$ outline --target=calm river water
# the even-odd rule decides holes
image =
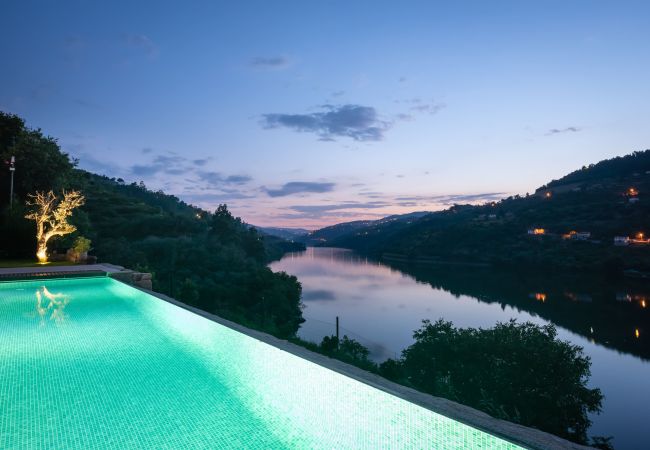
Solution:
[[[301,337],[318,342],[325,336],[333,334],[336,317],[340,317],[341,335],[346,334],[367,346],[376,360],[399,356],[401,350],[411,344],[413,331],[419,327],[423,319],[437,320],[442,317],[461,327],[489,327],[512,318],[541,324],[554,323],[561,338],[582,346],[592,360],[592,373],[590,384],[601,389],[605,396],[602,413],[592,417],[591,435],[614,436],[614,448],[626,450],[648,448],[650,438],[650,283],[616,281],[567,275],[550,277],[532,273],[518,274],[457,267],[452,269],[380,263],[358,255],[349,250],[329,248],[309,248],[304,252],[287,254],[282,260],[270,264],[273,271],[285,271],[298,277],[303,287],[304,316],[306,320],[299,332]]]

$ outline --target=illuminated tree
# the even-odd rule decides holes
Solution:
[[[36,221],[37,252],[36,255],[40,263],[47,262],[47,244],[50,239],[55,236],[62,236],[74,232],[77,228],[68,222],[68,218],[71,216],[74,209],[84,204],[85,199],[81,193],[77,191],[63,192],[63,198],[59,200],[52,190],[47,193],[37,191],[35,194],[30,194],[27,203],[31,208],[31,212],[24,217]]]

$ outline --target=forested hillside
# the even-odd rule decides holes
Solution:
[[[143,183],[126,183],[120,179],[112,179],[75,168],[76,162],[61,151],[55,139],[45,136],[38,130],[28,129],[19,117],[0,113],[0,161],[8,161],[13,154],[16,158],[14,205],[9,209],[9,195],[1,195],[0,238],[0,258],[33,258],[35,246],[35,223],[25,219],[27,194],[51,189],[60,194],[63,189],[78,189],[86,198],[85,205],[75,211],[71,221],[77,228],[77,233],[54,240],[50,245],[50,252],[65,251],[76,236],[84,236],[92,241],[92,254],[102,261],[152,273],[154,289],[173,296],[187,303],[242,323],[285,337],[293,335],[303,320],[300,307],[300,285],[295,277],[282,273],[273,273],[265,264],[291,248],[289,244],[277,238],[263,236],[230,213],[224,204],[211,213],[187,204],[173,196],[147,189]],[[8,170],[1,170],[0,185],[9,187]]]
[[[392,215],[376,220],[364,220],[345,222],[322,228],[303,235],[296,239],[314,246],[325,245],[338,239],[349,235],[361,230],[365,231],[369,228],[374,227],[383,227],[389,225],[394,228],[406,226],[416,220],[429,214],[431,212],[421,211],[397,215]]]
[[[535,194],[523,197],[517,196],[479,206],[457,205],[444,211],[433,213],[410,223],[385,223],[362,228],[338,237],[325,244],[350,248],[378,256],[425,261],[435,263],[464,263],[543,268],[566,268],[590,270],[604,270],[615,274],[627,269],[650,271],[650,247],[646,236],[650,222],[650,151],[644,151],[586,166],[581,169],[538,189]],[[631,238],[625,245],[614,245],[615,236]],[[537,234],[528,234],[537,228]]]

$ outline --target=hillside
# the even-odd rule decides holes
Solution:
[[[650,151],[644,151],[590,165],[541,187],[532,195],[512,197],[480,206],[458,205],[443,211],[433,213],[407,224],[390,222],[358,227],[327,241],[327,245],[344,247],[387,258],[424,261],[432,263],[452,263],[511,266],[526,266],[549,269],[567,268],[591,270],[602,270],[619,273],[625,269],[650,271],[650,246],[646,241],[645,232],[650,223]],[[632,238],[628,245],[614,246],[614,236],[622,236]],[[537,236],[528,234],[532,229],[539,229]],[[590,233],[579,235],[574,233],[569,235],[572,231]]]
[[[270,236],[274,236],[286,240],[291,241],[298,240],[302,237],[307,235],[310,231],[306,229],[298,228],[269,227],[265,227],[255,226],[258,231],[264,234]]]
[[[329,245],[328,243],[347,236],[354,233],[359,230],[365,230],[374,227],[383,227],[388,225],[397,226],[404,226],[408,225],[414,221],[431,213],[423,210],[422,212],[415,212],[399,215],[392,215],[376,220],[353,221],[340,223],[310,232],[309,234],[298,237],[299,240],[310,245]]]
[[[170,295],[189,304],[250,326],[284,337],[293,336],[303,320],[300,305],[301,288],[296,278],[283,273],[274,273],[266,266],[270,260],[280,257],[284,251],[295,249],[295,245],[274,237],[265,237],[230,213],[224,204],[213,213],[189,205],[170,195],[147,189],[143,182],[126,184],[123,180],[97,175],[75,168],[75,161],[62,151],[54,138],[43,136],[40,131],[27,128],[19,117],[0,113],[0,160],[7,160],[14,154],[16,158],[16,170],[14,206],[9,210],[7,196],[0,199],[0,258],[34,258],[35,243],[35,223],[24,218],[28,193],[52,189],[59,194],[63,188],[80,190],[85,197],[85,204],[74,212],[71,222],[78,228],[75,233],[53,240],[49,246],[50,253],[65,252],[78,235],[92,240],[91,254],[104,261],[152,273],[154,290]],[[0,172],[0,182],[8,187],[7,171]]]

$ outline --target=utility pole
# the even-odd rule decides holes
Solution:
[[[336,316],[336,336],[337,350],[339,347],[339,316]]]
[[[12,209],[13,203],[14,180],[15,164],[15,156],[11,156],[9,169],[10,171],[10,209]]]

